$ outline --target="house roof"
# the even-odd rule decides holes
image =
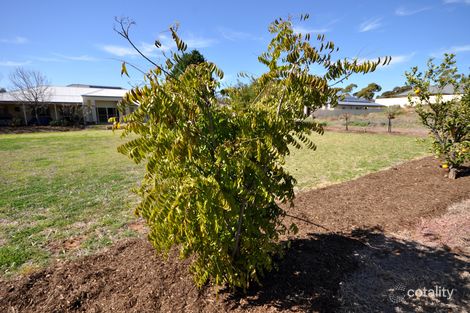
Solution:
[[[437,86],[430,86],[428,90],[429,90],[430,94],[433,95],[440,93],[443,95],[447,95],[462,94],[464,89],[460,88],[455,93],[454,86],[450,84],[445,86],[442,90]],[[409,94],[413,94],[413,90],[408,90],[403,92],[402,92],[392,96],[386,97],[377,97],[380,98],[395,98],[408,97]]]
[[[367,100],[369,99],[355,97],[353,96],[345,96],[343,100],[338,101],[338,105],[343,105],[349,106],[347,105],[354,106],[383,106],[382,104],[376,103],[373,101]]]
[[[122,98],[126,94],[127,90],[117,87],[96,86],[84,85],[71,85],[67,86],[49,86],[50,98],[48,102],[57,103],[82,103],[84,97],[92,97],[113,98],[111,99]],[[18,100],[15,96],[15,92],[0,93],[0,102],[17,102]]]

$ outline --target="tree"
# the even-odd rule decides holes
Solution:
[[[370,83],[370,84],[354,94],[354,96],[356,96],[360,98],[364,98],[370,100],[372,100],[374,97],[376,92],[378,92],[382,90],[381,86],[375,83]]]
[[[170,31],[178,49],[162,65],[150,60],[153,67],[146,75],[147,85],[135,88],[126,94],[125,103],[139,104],[137,110],[125,117],[123,136],[133,135],[128,142],[119,147],[119,151],[139,163],[146,162],[146,172],[138,192],[142,199],[135,212],[147,221],[149,228],[149,239],[158,252],[166,253],[174,245],[178,245],[182,257],[194,256],[191,270],[199,287],[209,281],[214,284],[246,289],[251,282],[256,281],[273,267],[274,257],[283,252],[278,237],[288,231],[295,231],[295,224],[288,227],[281,223],[285,213],[278,203],[293,203],[295,179],[284,169],[285,158],[291,148],[316,148],[309,136],[312,132],[323,133],[321,125],[314,120],[306,120],[303,113],[304,107],[319,108],[328,102],[337,103],[339,89],[333,87],[354,73],[373,72],[380,63],[387,64],[391,58],[363,63],[342,59],[332,63],[332,54],[337,50],[333,42],[325,41],[323,35],[317,37],[319,47],[311,44],[310,35],[294,34],[292,20],[278,19],[268,27],[273,38],[259,60],[268,70],[253,83],[256,97],[238,96],[239,88],[227,88],[223,106],[214,92],[220,85],[224,73],[214,64],[207,61],[189,67],[177,76],[172,72],[186,47],[173,26]],[[119,34],[130,42],[129,23],[120,23]],[[324,68],[323,75],[313,74],[312,68]]]
[[[11,93],[19,103],[27,104],[31,108],[31,112],[35,117],[37,123],[39,120],[39,111],[47,107],[49,101],[51,96],[51,92],[49,87],[49,83],[46,77],[41,72],[33,70],[28,70],[18,66],[10,75],[10,80],[13,87],[13,92]]]
[[[409,85],[413,90],[413,95],[409,95],[409,103],[414,106],[423,124],[429,129],[432,140],[432,150],[436,156],[441,158],[443,162],[441,167],[449,169],[449,178],[455,179],[458,175],[462,165],[465,161],[470,159],[470,76],[466,76],[458,73],[458,69],[455,61],[455,55],[451,54],[445,54],[442,63],[436,66],[431,58],[427,64],[427,70],[423,73],[418,71],[418,67],[413,67],[410,72],[405,73]],[[462,91],[463,95],[461,99],[455,98],[448,99],[443,96],[444,89],[450,86],[452,86],[455,92]],[[430,89],[432,85],[438,92],[431,94]]]
[[[397,116],[402,113],[402,110],[400,106],[398,105],[395,105],[391,106],[387,106],[384,110],[384,112],[388,120],[388,133],[391,133],[392,131],[392,120],[396,118],[396,116]]]
[[[177,62],[174,66],[171,71],[173,76],[177,77],[183,73],[189,65],[196,65],[202,63],[206,61],[203,55],[197,50],[192,50],[191,52],[187,53],[182,53],[181,57],[177,60]]]
[[[350,94],[351,93],[353,89],[357,88],[357,85],[353,83],[346,86],[346,87],[342,89],[342,93],[346,94]]]
[[[342,113],[340,116],[340,118],[345,120],[345,129],[346,131],[350,130],[348,128],[350,120],[352,116],[351,113]]]
[[[0,93],[4,93],[8,91],[4,88],[0,88]]]
[[[412,90],[410,86],[396,86],[398,87],[394,87],[393,90],[389,91],[384,91],[386,92],[382,93],[381,97],[387,98],[392,97],[396,95],[404,92]]]

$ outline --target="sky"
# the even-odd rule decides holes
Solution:
[[[152,44],[158,38],[165,50],[174,48],[167,28],[178,22],[180,36],[188,45],[190,49],[197,49],[209,60],[216,63],[225,73],[223,86],[235,84],[241,71],[258,77],[266,68],[258,62],[257,57],[265,50],[271,37],[267,26],[277,18],[293,16],[295,30],[303,33],[322,34],[340,48],[339,57],[371,59],[381,56],[392,56],[392,63],[371,74],[351,76],[344,84],[355,83],[361,88],[372,82],[378,83],[385,91],[405,83],[404,72],[415,66],[424,69],[427,60],[432,57],[439,62],[445,52],[456,53],[459,70],[468,74],[470,66],[470,0],[404,0],[398,1],[341,0],[317,1],[313,0],[267,1],[166,1],[116,0],[112,1],[98,0],[65,1],[3,0],[0,24],[0,87],[10,88],[9,75],[18,66],[42,72],[52,84],[62,86],[74,83],[113,86],[128,88],[142,81],[142,73],[129,69],[130,78],[120,76],[121,59],[130,62],[147,71],[152,66],[141,59],[123,38],[114,31],[115,17],[128,17],[137,23],[131,28],[131,37],[140,49],[157,62],[162,62],[162,54]],[[310,19],[301,23],[298,18],[302,13],[310,13]]]

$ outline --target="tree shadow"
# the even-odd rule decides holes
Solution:
[[[291,240],[291,246],[283,259],[278,262],[279,269],[270,273],[261,281],[261,285],[251,287],[246,294],[238,293],[229,294],[226,298],[226,304],[230,307],[250,310],[259,307],[274,307],[279,310],[287,311],[322,312],[397,312],[413,312],[417,311],[428,312],[460,312],[470,308],[468,300],[470,279],[468,259],[445,250],[426,247],[412,241],[407,241],[387,236],[377,229],[360,229],[348,234],[322,233],[309,234],[307,238]],[[454,289],[450,299],[436,293],[433,298],[430,293],[420,296],[412,291],[436,288]]]

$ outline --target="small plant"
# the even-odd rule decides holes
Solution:
[[[403,113],[403,111],[399,105],[394,105],[392,106],[388,106],[384,109],[384,113],[386,117],[388,120],[388,130],[387,128],[388,133],[391,133],[392,131],[392,120],[396,118],[398,115]]]
[[[11,124],[11,125],[15,127],[23,125],[23,120],[19,118],[15,117],[13,119],[12,117]]]
[[[343,119],[345,122],[345,130],[347,131],[349,130],[349,126],[352,115],[353,114],[349,113],[345,112],[347,113],[343,113],[340,115],[340,119]]]
[[[430,130],[430,134],[432,138],[432,150],[436,156],[442,159],[442,167],[449,170],[449,178],[455,179],[465,161],[470,160],[470,77],[458,73],[455,60],[455,55],[451,54],[445,54],[443,62],[438,66],[434,64],[432,58],[427,63],[428,68],[425,73],[418,72],[418,67],[413,67],[410,72],[406,73],[408,83],[414,91],[414,95],[409,95],[409,103],[414,106],[423,124]],[[444,97],[444,89],[452,87],[455,93],[462,93],[462,98],[455,97],[449,98]],[[436,93],[429,92],[431,87],[437,89]]]
[[[368,127],[372,125],[373,124],[369,121],[353,121],[349,123],[352,126],[364,127]]]

